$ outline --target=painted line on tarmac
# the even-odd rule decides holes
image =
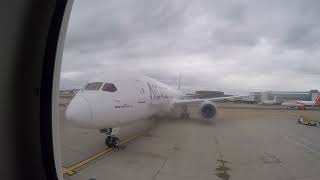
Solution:
[[[63,174],[69,174],[67,175],[72,176],[74,173],[75,175],[75,172],[68,169],[69,168],[63,167]]]
[[[106,154],[112,153],[111,152],[115,149],[111,147],[110,147],[98,153],[89,157],[88,158],[78,162],[68,167],[63,167],[63,174],[66,174],[70,176],[74,175],[76,172],[76,170],[83,166],[88,164],[102,156]],[[126,139],[120,143],[120,145],[124,144],[128,142],[141,135],[144,132],[141,132],[131,137]]]

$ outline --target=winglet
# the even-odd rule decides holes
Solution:
[[[176,89],[180,90],[181,88],[181,72],[180,74],[178,84],[178,88]]]

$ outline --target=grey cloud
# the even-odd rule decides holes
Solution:
[[[83,22],[73,25],[70,23],[70,30],[68,34],[69,36],[67,43],[67,48],[100,48],[96,46],[99,45],[105,48],[116,47],[121,46],[130,41],[138,39],[142,36],[149,34],[153,34],[164,33],[172,31],[182,23],[180,17],[185,7],[182,5],[171,6],[170,1],[138,1],[134,2],[128,1],[127,2],[117,3],[111,3],[107,2],[99,6],[93,6],[98,9],[95,11],[89,11]],[[81,3],[74,8],[77,8],[71,16],[71,20],[79,15],[85,7],[84,8]],[[99,4],[106,1],[99,1]],[[73,29],[78,28],[80,29]]]
[[[240,92],[262,89],[287,87],[292,89],[297,88],[296,83],[288,82],[287,79],[305,84],[299,88],[307,89],[311,87],[319,86],[319,66],[317,62],[320,58],[319,45],[320,24],[317,20],[320,18],[319,1],[303,1],[293,0],[279,1],[273,0],[269,1],[233,0],[227,1],[209,0],[197,1],[193,0],[181,1],[177,0],[157,1],[153,0],[131,1],[105,1],[99,0],[91,1],[79,0],[74,3],[68,30],[62,70],[64,74],[61,78],[65,85],[83,82],[98,74],[108,71],[118,69],[142,72],[170,85],[175,86],[178,74],[183,73],[185,87],[206,89],[235,90]],[[308,78],[309,85],[302,82]],[[71,72],[82,72],[77,74]]]
[[[301,25],[291,28],[293,29],[288,30],[287,34],[283,39],[282,43],[292,48],[296,48],[300,49],[301,48],[305,48],[309,49],[309,48],[313,49],[314,48],[318,48],[320,45],[320,26],[312,24],[312,25],[305,24],[301,24]]]

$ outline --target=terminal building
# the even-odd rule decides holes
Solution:
[[[195,94],[195,98],[203,99],[206,98],[223,97],[225,96],[224,93],[225,92],[219,91],[196,91]]]
[[[277,103],[281,103],[286,101],[295,100],[301,100],[310,101],[315,100],[315,99],[319,93],[318,90],[312,90],[308,91],[270,91],[262,92],[261,95],[261,101],[275,100]]]
[[[272,91],[256,92],[252,92],[247,96],[242,96],[234,99],[234,102],[243,103],[249,103],[251,104],[263,102],[273,102],[276,104],[280,104],[287,101],[294,100],[298,100],[311,101],[316,99],[316,98],[319,94],[318,90],[311,90],[309,91]]]
[[[255,92],[251,92],[246,96],[236,97],[231,100],[232,101],[236,103],[245,103],[254,104],[262,102],[262,103],[267,102],[273,102],[276,104],[280,104],[287,101],[294,100],[303,100],[308,101],[315,100],[318,95],[320,94],[318,90],[311,90],[309,91],[271,91]],[[208,98],[221,97],[232,96],[230,95],[226,95],[224,92],[220,91],[197,91],[193,94],[188,94],[188,98],[197,98],[201,99]]]

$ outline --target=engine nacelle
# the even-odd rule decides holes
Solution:
[[[213,102],[209,101],[204,101],[204,102],[200,104],[199,111],[201,117],[206,120],[214,119],[216,117],[218,110],[217,112],[217,108],[216,106]]]

